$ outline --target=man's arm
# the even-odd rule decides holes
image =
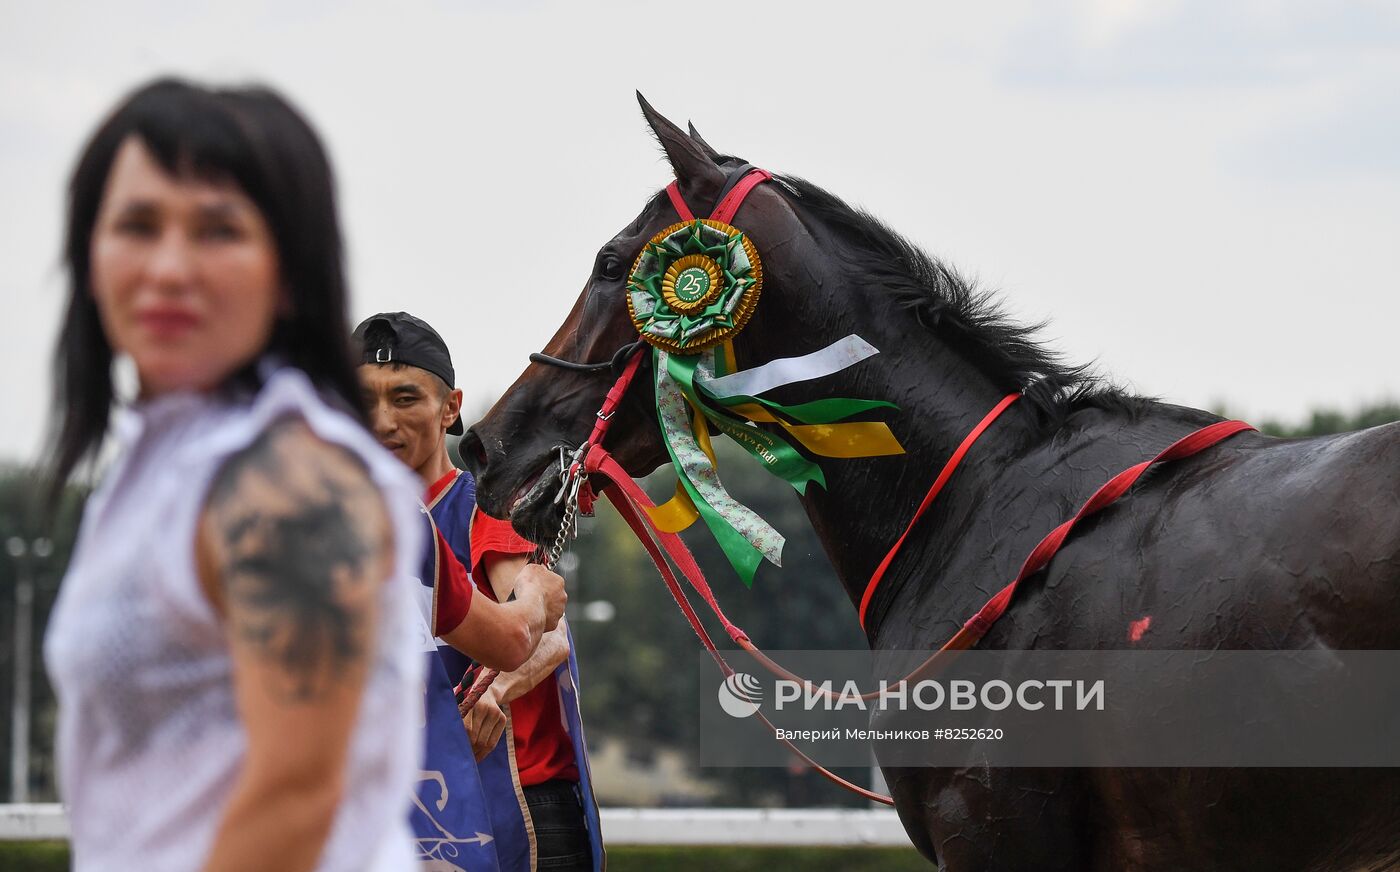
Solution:
[[[380,591],[393,570],[392,526],[381,497],[357,457],[322,441],[298,420],[279,423],[224,466],[213,486],[199,522],[196,549],[201,585],[224,620],[231,658],[236,707],[247,736],[247,750],[204,868],[205,872],[257,869],[310,870],[316,864],[342,796],[348,752],[378,628]]]
[[[567,659],[570,650],[566,622],[561,618],[557,626],[543,636],[530,658],[512,671],[500,673],[464,719],[476,758],[479,762],[493,749],[503,734],[506,720],[502,706],[522,696],[540,683]],[[516,587],[516,581],[527,568],[527,558],[523,555],[489,552],[480,562],[497,600],[505,600]]]
[[[570,654],[566,622],[562,617],[557,626],[542,636],[532,655],[525,662],[509,672],[502,672],[493,683],[492,688],[497,691],[500,702],[509,702],[522,696],[550,675]],[[506,601],[515,587],[515,581],[528,564],[525,555],[501,555],[493,552],[485,556],[482,562],[487,578],[498,601]]]
[[[465,619],[454,628],[440,635],[449,645],[491,668],[514,671],[528,662],[545,635],[556,627],[562,617],[566,597],[562,578],[538,565],[532,565],[520,573],[520,581],[514,601],[495,602],[484,596],[474,597]]]

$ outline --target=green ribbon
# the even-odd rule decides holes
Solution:
[[[788,406],[752,397],[734,397],[718,401],[695,383],[696,372],[726,371],[729,363],[718,348],[696,355],[674,355],[655,348],[654,367],[658,417],[669,455],[681,485],[745,586],[751,587],[759,563],[765,558],[780,567],[784,537],[749,508],[739,503],[724,489],[713,463],[696,441],[692,431],[694,410],[744,449],[767,470],[804,495],[810,483],[827,486],[821,469],[785,440],[727,412],[725,407],[751,401],[807,424],[829,424],[870,409],[895,407],[887,402],[835,398]]]

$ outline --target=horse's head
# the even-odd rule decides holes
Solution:
[[[515,527],[534,541],[548,543],[557,529],[562,509],[552,502],[557,489],[558,447],[575,448],[589,435],[598,409],[617,376],[617,366],[583,370],[533,362],[480,422],[468,429],[460,454],[477,479],[478,499],[488,514],[509,518]],[[620,350],[639,339],[626,303],[626,283],[641,249],[650,238],[679,219],[665,192],[656,194],[633,221],[600,249],[579,298],[543,352],[561,361],[608,364]],[[707,214],[741,161],[721,157],[692,131],[688,133],[655,112],[639,95],[644,115],[661,144],[676,175],[681,195],[699,216]],[[668,460],[657,423],[653,390],[646,383],[651,364],[646,363],[612,420],[606,442],[616,459],[634,476],[644,475]],[[785,271],[769,254],[801,228],[783,197],[763,186],[747,198],[735,222],[763,252],[766,289]],[[736,341],[741,344],[774,320],[775,294],[765,289],[762,312]]]

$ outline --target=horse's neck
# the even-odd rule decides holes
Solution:
[[[900,409],[883,417],[906,450],[901,456],[821,461],[827,487],[810,486],[802,503],[853,604],[858,606],[872,573],[904,531],[933,482],[963,440],[1008,393],[923,326],[893,307],[855,307],[841,319],[840,332],[856,332],[878,349],[880,354],[822,382],[822,395],[890,400]],[[1045,511],[1056,511],[1085,498],[1117,471],[1145,458],[1148,446],[1161,448],[1213,417],[1203,412],[1162,406],[1138,416],[1089,407],[1073,416],[1073,424],[1051,437],[1026,399],[1012,404],[978,439],[938,497],[930,515],[910,539],[883,585],[886,597],[912,574],[923,577],[932,565],[985,545],[963,540],[962,526],[946,521],[986,513],[988,506],[1006,506],[1029,537],[1044,533],[1026,513],[1026,499]],[[975,584],[941,594],[940,607],[962,611],[987,592]],[[885,609],[877,608],[871,613],[873,630]]]
[[[887,400],[899,405],[898,411],[882,416],[906,451],[903,455],[851,460],[826,460],[821,463],[827,488],[810,487],[802,503],[853,603],[858,604],[869,576],[902,531],[943,465],[968,433],[993,409],[1006,393],[911,318],[885,310],[883,317],[854,314],[842,323],[842,332],[856,333],[878,349],[880,354],[822,383],[822,395]],[[1014,405],[996,422],[995,434],[978,443],[966,463],[980,471],[962,470],[939,501],[955,501],[975,492],[974,480],[986,469],[983,461],[1013,449],[1029,428],[1029,416]]]
[[[882,416],[906,450],[901,456],[821,461],[826,488],[811,486],[801,501],[854,605],[858,606],[871,575],[904,530],[924,496],[955,449],[1010,389],[982,370],[888,295],[849,274],[811,238],[800,238],[783,248],[769,247],[774,256],[765,264],[775,288],[762,319],[755,319],[742,338],[739,359],[772,359],[778,349],[802,355],[854,332],[879,350],[878,356],[816,382],[818,395],[886,400],[898,404],[898,411]],[[919,527],[881,588],[887,596],[913,574],[926,572],[935,558],[986,544],[960,541],[957,525],[938,522],[1003,505],[1019,512],[1018,496],[1032,491],[1036,500],[1054,508],[1084,497],[1108,475],[1137,460],[1144,428],[1180,436],[1190,430],[1190,422],[1164,410],[1143,419],[1092,410],[1077,415],[1076,425],[1050,439],[1026,400],[1012,404],[980,438],[939,495],[929,518]],[[815,399],[812,383],[804,383],[774,397],[782,403]],[[972,586],[948,598],[947,609],[962,610],[979,592]],[[1098,441],[1090,461],[1062,462],[1069,456]],[[871,614],[878,623],[881,608]]]
[[[890,611],[915,605],[920,617],[903,616],[908,644],[921,643],[930,619],[967,619],[1030,552],[1037,539],[1066,518],[1065,506],[1076,506],[1117,473],[1217,417],[1197,410],[1157,405],[1132,414],[1091,406],[1074,413],[1053,438],[1026,399],[1009,406],[973,445],[895,561],[868,616],[867,630],[876,636]],[[873,572],[903,533],[925,495],[958,446],[1006,394],[957,355],[924,332],[924,346],[912,350],[896,344],[888,336],[870,341],[881,349],[858,393],[841,394],[893,400],[901,409],[886,419],[907,453],[890,457],[823,462],[827,488],[810,488],[803,505],[854,605],[858,607]],[[988,523],[1005,539],[993,560],[989,559]],[[938,567],[961,567],[947,579]],[[940,584],[929,602],[928,584]]]

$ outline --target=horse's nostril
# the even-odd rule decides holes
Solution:
[[[473,473],[479,476],[487,465],[488,459],[484,444],[474,429],[469,429],[464,435],[459,445],[459,452],[469,468],[472,468]]]

